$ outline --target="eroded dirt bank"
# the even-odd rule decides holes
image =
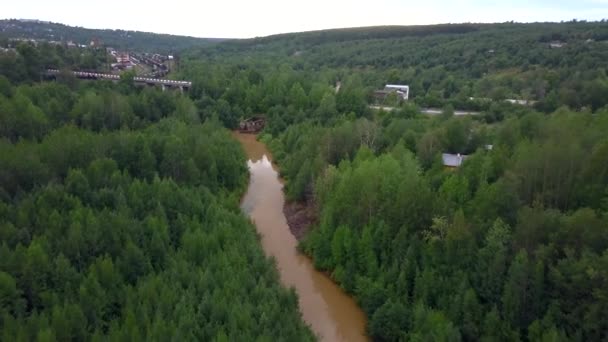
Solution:
[[[317,219],[314,208],[314,205],[309,202],[286,201],[283,208],[283,212],[286,217],[289,228],[291,232],[298,241],[302,240],[308,232],[313,224],[317,223]]]

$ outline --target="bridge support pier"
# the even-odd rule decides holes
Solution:
[[[161,88],[163,92],[166,90],[166,86],[163,84],[161,84]]]

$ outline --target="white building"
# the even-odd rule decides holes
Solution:
[[[511,99],[505,99],[504,101],[509,103],[514,104],[526,106],[531,106],[535,104],[536,104],[537,101],[529,100]]]
[[[403,100],[408,100],[409,98],[409,86],[407,85],[399,85],[387,84],[384,89],[386,91],[396,92]]]
[[[448,168],[457,168],[461,166],[464,160],[468,158],[468,155],[455,154],[443,153],[442,156],[442,161],[444,166]]]

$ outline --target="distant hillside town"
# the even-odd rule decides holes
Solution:
[[[165,77],[170,71],[175,69],[177,65],[177,57],[173,54],[165,54],[157,52],[142,52],[137,50],[131,49],[118,48],[111,46],[98,37],[92,36],[83,43],[82,38],[79,42],[71,39],[64,39],[65,37],[52,34],[53,29],[48,28],[49,35],[42,37],[36,34],[26,37],[11,37],[0,39],[0,52],[11,53],[19,53],[16,47],[20,44],[30,44],[35,47],[45,43],[56,48],[63,48],[67,50],[80,50],[87,51],[90,55],[95,55],[97,59],[101,59],[102,63],[93,63],[94,67],[86,64],[79,68],[84,71],[100,71],[117,74],[124,71],[133,71],[139,76],[157,78]],[[16,23],[9,21],[0,21],[0,26],[2,33],[17,25],[33,23],[49,23],[33,20],[21,20]],[[55,68],[60,66],[53,65],[49,67]]]

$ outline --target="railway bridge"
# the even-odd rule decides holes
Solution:
[[[173,80],[142,77],[136,77],[133,78],[133,82],[137,85],[144,86],[161,86],[163,90],[170,88],[180,89],[180,91],[189,90],[192,86],[192,82],[188,81]],[[80,79],[99,80],[105,80],[118,81],[122,78],[120,75],[100,73],[81,71],[70,71],[71,74]],[[47,77],[56,78],[62,71],[55,69],[49,69],[45,72]]]

